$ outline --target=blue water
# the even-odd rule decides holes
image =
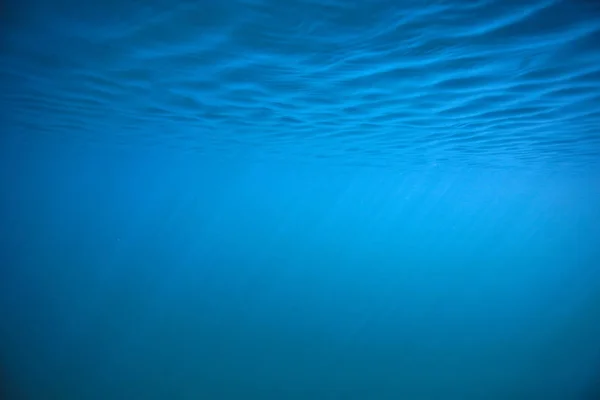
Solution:
[[[593,0],[250,0],[142,1],[9,0],[0,7],[0,399],[123,400],[166,399],[591,400],[600,398],[600,3]]]

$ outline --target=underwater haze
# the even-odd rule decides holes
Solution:
[[[0,398],[10,400],[299,399],[390,400],[594,400],[600,398],[600,4],[594,0],[131,0],[10,0],[0,4]]]

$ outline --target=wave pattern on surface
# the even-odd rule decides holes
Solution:
[[[600,6],[593,1],[527,0],[394,1],[286,0],[98,2],[59,0],[7,7],[0,34],[1,116],[10,133],[24,137],[180,147],[191,151],[236,154],[244,152],[310,160],[324,158],[343,163],[431,165],[436,164],[519,166],[595,165],[600,159]]]

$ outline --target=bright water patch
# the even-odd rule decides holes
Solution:
[[[2,33],[1,73],[3,123],[13,135],[54,139],[177,147],[201,153],[253,154],[305,160],[332,159],[334,163],[384,165],[468,165],[538,167],[588,166],[597,163],[600,155],[600,10],[595,1],[543,0],[413,1],[379,0],[362,1],[260,0],[118,2],[40,1],[30,0],[6,8]]]

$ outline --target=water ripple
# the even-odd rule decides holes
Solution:
[[[600,162],[600,7],[592,1],[542,0],[415,1],[369,0],[344,1],[290,0],[256,0],[120,2],[30,1],[7,7],[0,42],[1,119],[9,133],[31,139],[104,141],[133,145],[167,146],[219,154],[257,153],[285,158],[379,165],[405,165],[565,166],[591,166]]]

